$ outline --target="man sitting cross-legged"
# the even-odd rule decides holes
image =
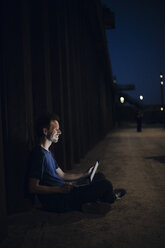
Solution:
[[[38,119],[37,124],[37,129],[36,129],[39,140],[38,146],[32,151],[30,162],[31,164],[31,168],[29,182],[29,189],[31,193],[37,194],[38,197],[45,210],[59,212],[63,212],[77,210],[93,213],[103,214],[107,213],[110,209],[110,204],[120,197],[125,194],[125,190],[119,190],[115,192],[113,189],[112,183],[108,180],[105,177],[102,173],[96,173],[93,180],[90,184],[83,186],[77,186],[71,182],[73,181],[86,178],[91,174],[92,167],[86,172],[77,174],[65,173],[58,165],[53,155],[49,149],[52,143],[57,143],[61,134],[61,131],[59,125],[59,118],[55,115],[47,114]]]

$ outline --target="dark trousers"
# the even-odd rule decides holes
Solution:
[[[40,200],[45,210],[59,212],[65,212],[67,211],[80,210],[81,212],[81,208],[84,203],[91,202],[95,202],[100,201],[105,202],[112,203],[116,200],[115,195],[113,191],[113,187],[111,182],[105,178],[103,174],[101,173],[97,173],[94,178],[91,184],[85,186],[81,186],[73,188],[70,192],[66,193],[58,193],[46,195],[37,195]]]

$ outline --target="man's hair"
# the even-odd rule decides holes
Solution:
[[[43,128],[45,128],[49,129],[50,127],[50,122],[53,120],[59,121],[59,119],[58,115],[57,115],[53,113],[48,113],[41,115],[37,120],[35,130],[36,128],[36,134],[38,138],[42,138],[44,134],[43,133]]]

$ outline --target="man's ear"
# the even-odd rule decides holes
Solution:
[[[43,134],[46,135],[47,135],[48,131],[47,132],[47,128],[43,128]]]

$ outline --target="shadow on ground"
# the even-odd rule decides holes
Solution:
[[[18,226],[19,225],[22,225],[22,227],[25,223],[30,227],[38,225],[47,224],[55,226],[66,224],[72,224],[76,222],[87,219],[95,219],[102,218],[102,216],[101,215],[97,215],[85,214],[81,212],[77,211],[65,213],[61,213],[49,212],[38,209],[35,210],[31,212],[13,215],[8,218],[8,224],[11,225],[15,225],[16,222]]]
[[[161,163],[165,163],[165,156],[152,156],[148,157],[145,157],[145,159],[152,159],[157,161]]]

